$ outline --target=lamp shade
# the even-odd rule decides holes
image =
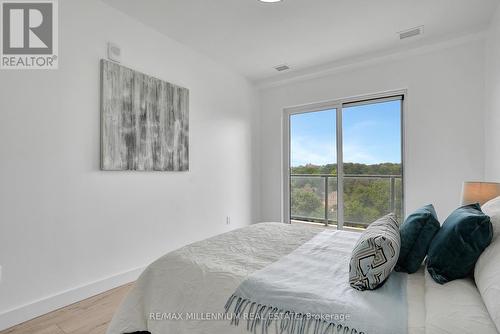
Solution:
[[[494,198],[500,196],[500,183],[486,182],[464,182],[462,190],[462,205],[466,205],[475,203],[479,203],[481,205]]]

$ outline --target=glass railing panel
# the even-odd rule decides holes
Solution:
[[[329,176],[328,179],[328,208],[327,212],[328,218],[329,223],[336,225],[337,223],[338,216],[337,215],[338,203],[337,194],[338,186],[337,177],[335,176]]]
[[[366,227],[372,222],[394,210],[395,202],[394,203],[395,196],[392,183],[391,178],[368,177],[353,177],[349,176],[344,178],[344,226],[353,227]]]
[[[325,185],[324,178],[320,176],[292,176],[290,189],[291,195],[291,218],[296,220],[315,221],[324,221],[325,213]]]
[[[372,176],[360,175],[344,176],[344,226],[351,227],[364,228],[377,219],[391,212],[395,213],[400,221],[403,214],[403,184],[401,176],[379,175]],[[338,221],[338,181],[336,175],[291,175],[291,219],[296,220],[324,223],[328,221],[330,225],[336,225]]]
[[[394,185],[395,183],[394,192],[394,212],[398,218],[399,221],[402,222],[404,218],[403,207],[403,182],[401,177],[394,179]]]

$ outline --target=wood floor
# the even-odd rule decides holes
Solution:
[[[104,334],[113,315],[119,305],[134,283],[125,285],[55,311],[24,323],[0,332],[0,334]]]

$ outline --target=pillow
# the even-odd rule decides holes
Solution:
[[[489,216],[492,224],[494,237],[500,234],[500,196],[489,201],[482,206],[481,209],[485,214]]]
[[[500,331],[500,279],[499,281],[500,273],[500,197],[491,200],[482,206],[482,211],[490,217],[493,228],[493,238],[489,247],[482,253],[477,262],[475,267],[474,276],[475,282],[488,311],[498,330]]]
[[[400,238],[398,222],[394,214],[389,214],[370,224],[358,240],[352,252],[349,267],[349,282],[352,287],[358,290],[373,290],[381,286],[388,277],[396,265],[400,249]]]
[[[476,261],[484,250],[491,242],[493,233],[490,218],[482,212],[479,204],[471,204],[459,208],[452,212],[434,238],[429,248],[427,259],[427,268],[429,273],[436,282],[442,284],[446,283],[455,279],[464,278],[470,274],[474,268]]]
[[[435,210],[432,204],[430,204],[419,209],[407,217],[407,218],[400,228],[401,242],[401,248],[399,258],[396,267],[396,271],[405,272],[411,274],[416,272],[420,267],[427,253],[430,243],[440,228],[440,224],[437,218]]]

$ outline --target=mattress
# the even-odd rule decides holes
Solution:
[[[322,228],[300,224],[263,223],[253,225],[189,245],[164,256],[147,267],[115,315],[106,334],[118,334],[148,331],[154,334],[184,333],[195,334],[232,334],[247,333],[245,326],[230,326],[228,320],[223,317],[224,306],[228,298],[242,281],[252,273],[263,268],[289,253],[322,231]],[[425,277],[423,269],[408,277],[407,291],[408,309],[408,333],[413,334],[425,333]]]

